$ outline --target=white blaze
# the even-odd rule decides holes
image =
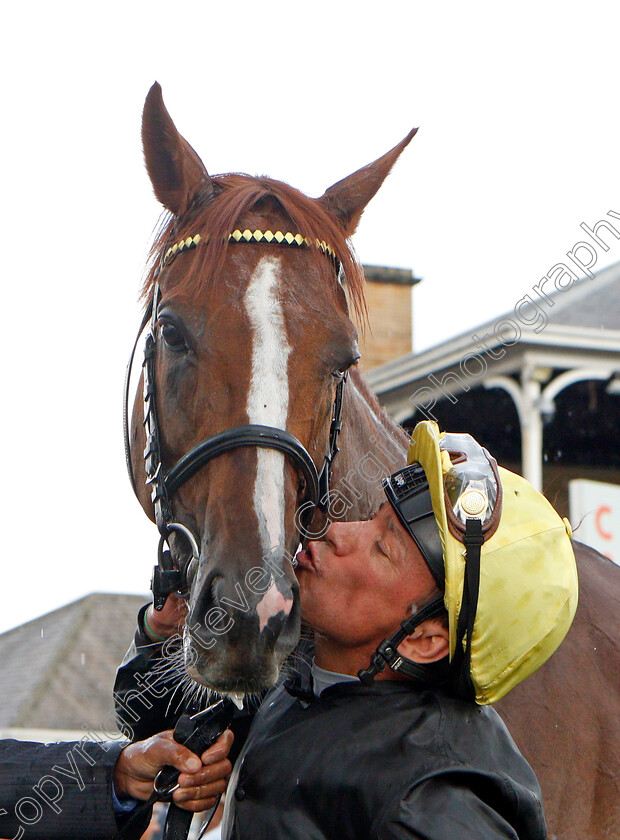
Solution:
[[[252,338],[252,365],[250,386],[247,401],[247,412],[250,424],[259,424],[285,429],[287,424],[289,396],[287,363],[291,350],[287,337],[283,312],[278,294],[279,272],[279,262],[270,256],[259,261],[243,299],[253,331]],[[254,493],[254,507],[258,518],[259,530],[264,555],[268,555],[272,548],[284,546],[284,455],[274,450],[257,448],[257,472]]]

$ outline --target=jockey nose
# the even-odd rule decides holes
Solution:
[[[356,521],[358,522],[336,522],[331,524],[324,537],[324,540],[336,555],[342,556],[351,553],[359,544],[364,537],[364,527],[368,523]]]

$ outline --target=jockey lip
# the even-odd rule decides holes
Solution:
[[[298,552],[296,557],[298,564],[297,571],[306,570],[311,572],[318,573],[318,570],[313,549],[313,543],[309,542],[306,548]]]

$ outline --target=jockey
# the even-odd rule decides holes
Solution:
[[[545,499],[523,479],[504,470],[468,435],[440,435],[436,424],[425,422],[415,427],[408,466],[385,481],[387,501],[368,522],[332,524],[323,541],[311,543],[298,556],[302,614],[314,631],[315,657],[310,667],[267,695],[253,723],[229,785],[222,837],[230,840],[256,836],[339,838],[544,838],[546,830],[537,780],[490,705],[535,669],[556,649],[569,627],[576,609],[577,587],[575,563],[567,527]]]

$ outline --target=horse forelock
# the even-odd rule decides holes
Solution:
[[[321,204],[288,184],[266,177],[257,177],[241,174],[212,175],[215,197],[205,204],[195,203],[180,219],[166,214],[156,235],[148,257],[147,270],[142,290],[142,297],[148,301],[152,293],[162,253],[174,242],[198,234],[203,238],[183,273],[172,289],[174,296],[191,305],[196,303],[204,293],[207,284],[216,282],[221,272],[229,247],[245,247],[229,244],[228,238],[244,214],[270,203],[274,206],[274,214],[287,217],[292,233],[300,233],[311,242],[326,241],[333,249],[345,273],[347,297],[360,322],[365,322],[367,316],[364,295],[365,278],[363,271],[340,225]],[[318,247],[309,247],[309,257],[322,267],[329,259]],[[338,283],[334,273],[332,282]],[[282,246],[272,245],[274,250]]]

